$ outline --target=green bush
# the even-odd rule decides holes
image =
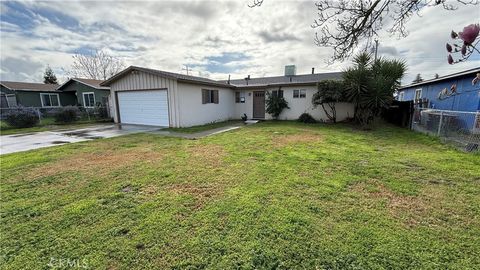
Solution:
[[[283,94],[279,94],[284,92],[280,89],[277,91],[272,92],[274,93],[266,92],[267,96],[266,103],[266,112],[270,114],[273,118],[277,119],[278,117],[284,109],[289,109],[288,102],[284,99]]]
[[[59,108],[59,110],[54,114],[54,118],[56,123],[71,123],[77,121],[80,112],[78,108],[79,107],[71,106],[64,106],[66,107]]]
[[[298,119],[299,122],[306,123],[315,123],[317,122],[311,115],[307,113],[303,113],[303,115],[302,113]]]
[[[20,108],[12,110],[8,112],[4,115],[4,119],[7,124],[13,127],[20,128],[22,128],[32,127],[39,123],[39,117],[37,112],[33,109],[20,107]]]

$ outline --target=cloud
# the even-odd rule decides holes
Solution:
[[[42,73],[38,70],[45,68],[44,64],[40,62],[37,62],[29,57],[25,58],[19,58],[7,57],[2,60],[1,74],[2,80],[9,80],[13,81],[17,80],[24,81],[38,81],[42,77]]]
[[[216,79],[226,79],[230,73],[233,78],[243,78],[249,74],[253,76],[281,75],[286,64],[297,64],[297,73],[309,73],[314,66],[317,72],[328,72],[341,70],[351,63],[347,61],[327,65],[326,61],[331,57],[332,49],[314,46],[313,39],[315,30],[310,27],[317,15],[314,3],[309,1],[267,1],[259,8],[248,8],[249,1],[185,1],[74,1],[42,2],[38,1],[18,2],[1,2],[0,32],[2,43],[0,50],[1,79],[41,81],[41,75],[45,66],[50,65],[62,80],[61,69],[71,66],[73,53],[105,48],[116,56],[121,58],[129,65],[136,65],[182,73],[185,65],[189,65],[195,75],[201,74]],[[442,75],[480,65],[478,58],[452,67],[446,63],[445,43],[451,29],[461,30],[465,25],[478,21],[479,14],[475,14],[470,7],[460,7],[457,11],[449,12],[438,8],[422,10],[422,17],[413,17],[408,24],[410,36],[399,40],[383,32],[379,38],[379,55],[387,57],[401,57],[407,61],[409,68],[406,81],[420,72],[425,77],[438,73]]]
[[[261,31],[257,34],[263,39],[263,41],[268,43],[273,42],[296,41],[298,41],[301,40],[297,37],[291,34],[287,33],[274,33],[267,31],[263,30],[265,31]]]

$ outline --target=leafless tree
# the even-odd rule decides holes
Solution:
[[[83,54],[77,53],[72,56],[74,60],[72,65],[70,69],[65,71],[68,76],[73,77],[87,78],[92,79],[105,80],[119,72],[125,68],[125,64],[121,59],[111,55],[103,49],[93,51],[89,54]]]
[[[314,20],[312,27],[318,29],[315,38],[315,44],[322,47],[329,47],[333,48],[334,52],[332,60],[343,60],[351,55],[354,49],[358,47],[360,43],[365,43],[365,49],[372,47],[373,43],[374,37],[378,36],[378,32],[385,27],[390,34],[400,37],[404,37],[408,35],[405,26],[409,19],[423,8],[429,6],[440,6],[447,10],[454,10],[458,8],[458,5],[475,5],[480,2],[477,0],[320,0],[315,3],[318,13],[318,18]],[[262,5],[265,0],[252,0],[250,7],[257,7]]]

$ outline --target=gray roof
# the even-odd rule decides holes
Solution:
[[[88,79],[82,78],[71,78],[57,88],[59,91],[67,85],[74,81],[84,84],[93,88],[99,89],[102,90],[109,90],[109,87],[99,85],[105,80]]]
[[[159,70],[133,66],[131,66],[117,74],[100,84],[102,86],[108,86],[113,82],[128,74],[131,71],[135,70],[166,77],[179,80],[178,81],[195,83],[232,88],[239,87],[243,88],[248,87],[259,87],[276,86],[287,85],[310,84],[315,84],[320,81],[329,79],[333,80],[342,78],[342,72],[321,73],[301,75],[291,76],[275,76],[271,77],[251,78],[248,82],[248,86],[245,79],[240,79],[230,80],[230,84],[225,80],[217,81],[206,78],[181,74]]]
[[[176,73],[159,70],[152,69],[134,66],[131,66],[126,69],[115,75],[99,85],[104,86],[109,86],[113,82],[127,74],[132,70],[136,70],[152,74],[166,77],[170,78],[175,79],[182,82],[190,82],[209,85],[225,87],[233,87],[224,82],[212,80],[211,79],[193,76]]]
[[[23,82],[5,81],[1,81],[0,84],[7,88],[11,90],[18,91],[35,91],[44,92],[49,91],[47,92],[55,91],[59,85],[57,84],[32,83]]]
[[[332,72],[330,73],[320,73],[300,75],[290,76],[277,76],[269,77],[251,78],[248,82],[247,86],[247,79],[238,79],[230,80],[230,84],[234,85],[238,87],[247,87],[270,86],[274,86],[296,84],[315,84],[320,81],[325,80],[335,80],[342,79],[342,72]]]
[[[472,74],[475,74],[480,72],[480,66],[479,68],[475,68],[468,70],[455,73],[439,77],[440,78],[425,80],[417,83],[413,83],[409,85],[405,85],[400,87],[400,90],[403,89],[418,86],[430,83],[444,80],[454,78]]]

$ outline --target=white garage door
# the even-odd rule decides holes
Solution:
[[[130,124],[135,124],[159,126],[169,126],[167,90],[134,90],[136,91],[117,92],[120,121],[121,123]]]

